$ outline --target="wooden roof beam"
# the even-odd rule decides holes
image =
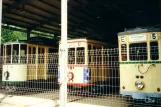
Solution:
[[[87,7],[89,7],[88,4],[89,6],[88,2],[85,3],[86,0],[71,0],[69,1],[74,2],[78,4],[80,6],[74,6],[76,7],[72,6],[70,6],[74,8],[74,10],[79,11],[85,15],[89,16],[89,20],[90,18],[95,19],[96,16],[95,11],[93,11]]]
[[[26,3],[26,1],[29,1],[27,0],[15,0],[13,4],[12,5],[8,5],[8,8],[7,9],[2,11],[3,13],[4,14],[10,12],[8,11],[13,11],[11,10],[17,7],[19,6],[17,5],[22,5]],[[5,4],[4,2],[3,4]]]

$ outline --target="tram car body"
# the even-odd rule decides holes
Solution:
[[[125,95],[129,95],[133,97],[135,99],[143,99],[150,98],[148,99],[155,98],[161,98],[161,71],[161,48],[159,48],[161,45],[161,33],[159,29],[157,28],[136,28],[127,31],[118,33],[119,52],[120,70],[120,94]]]
[[[52,73],[49,73],[49,68],[48,63],[49,59],[48,58],[50,53],[57,52],[58,49],[57,48],[56,43],[48,39],[41,37],[34,37],[30,38],[28,39],[30,40],[24,41],[7,42],[3,44],[3,62],[2,69],[3,67],[2,74],[2,81],[3,85],[21,85],[28,81],[49,80],[48,79],[52,78],[56,78],[57,73],[56,75],[55,73],[54,77]]]
[[[102,56],[104,56],[103,49],[107,48],[108,45],[106,43],[94,40],[86,39],[69,39],[71,40],[67,40],[68,56],[68,69],[67,67],[68,79],[67,86],[69,86],[77,88],[90,87],[94,85],[96,83],[100,83],[100,84],[106,81],[108,81],[109,77],[108,79],[108,64],[105,65],[105,59],[108,60]],[[58,71],[58,82],[60,82],[60,68]],[[59,55],[59,60],[61,60],[61,59]],[[60,49],[61,45],[61,43],[59,46]],[[60,61],[59,62],[60,64]]]

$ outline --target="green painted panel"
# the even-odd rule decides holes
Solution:
[[[161,61],[151,61],[141,62],[137,61],[139,62],[119,62],[119,64],[161,64]]]

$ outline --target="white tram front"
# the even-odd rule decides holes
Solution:
[[[27,81],[40,80],[47,80],[51,78],[56,78],[57,73],[52,73],[49,71],[54,71],[50,69],[49,62],[49,57],[54,57],[49,54],[52,53],[57,52],[57,47],[53,45],[50,44],[52,46],[49,46],[49,43],[52,40],[46,40],[47,43],[48,41],[48,44],[44,42],[46,38],[34,37],[26,41],[22,41],[8,42],[3,44],[3,64],[2,69],[3,67],[2,74],[2,83],[5,85],[16,85],[23,84]]]
[[[120,94],[125,95],[129,95],[136,99],[143,99],[150,98],[148,99],[155,98],[161,98],[161,53],[161,47],[160,49],[161,43],[161,33],[159,29],[155,28],[137,28],[135,29],[126,31],[118,34],[119,50],[120,70]]]
[[[22,82],[27,81],[27,66],[26,62],[25,58],[26,60],[27,48],[27,44],[22,42],[18,42],[18,41],[16,42],[12,42],[4,43],[3,48],[3,58],[4,62],[3,63],[2,80],[4,82],[10,81],[15,82]]]
[[[107,65],[103,64],[105,63],[105,58],[103,54],[103,49],[105,49],[107,45],[106,43],[94,40],[84,39],[72,39],[67,41],[68,55],[68,70],[67,68],[68,76],[68,86],[77,87],[86,87],[94,85],[94,83],[99,82],[103,82],[108,80],[108,70],[109,70]],[[58,71],[58,82],[60,82],[60,68]],[[59,57],[59,61],[61,59],[60,55]],[[59,46],[60,49],[61,45],[61,43]],[[60,61],[59,62],[60,64]]]

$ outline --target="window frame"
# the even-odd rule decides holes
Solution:
[[[148,59],[148,42],[146,42],[148,41],[144,42],[130,43],[129,46],[129,51],[128,49],[129,53],[129,60],[132,61],[147,61]],[[135,58],[131,58],[131,52],[132,54],[131,49],[132,48],[137,49],[137,47],[135,46],[130,47],[130,45],[134,45],[135,44],[146,44],[146,47],[142,47],[140,48],[145,48],[146,49],[146,56],[145,56],[146,58],[146,59],[141,57],[143,57],[142,55],[138,55],[142,58],[136,59],[138,58],[133,59]],[[145,54],[145,53],[140,53],[143,54],[145,55]],[[135,54],[134,55],[136,58]],[[136,52],[136,51],[135,50],[135,52]]]

